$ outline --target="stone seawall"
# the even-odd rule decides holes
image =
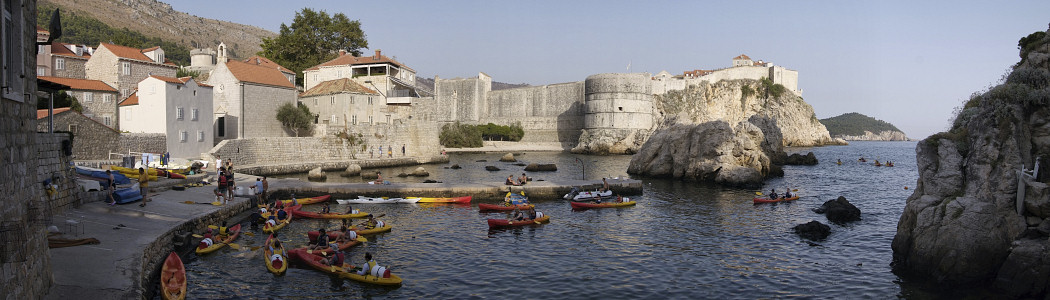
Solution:
[[[282,174],[303,173],[319,167],[326,171],[342,171],[352,164],[357,164],[363,169],[403,166],[436,163],[447,163],[449,160],[447,156],[439,156],[398,158],[388,159],[365,159],[334,161],[301,162],[261,165],[255,165],[239,166],[235,165],[234,170],[236,172],[259,176],[268,176]]]

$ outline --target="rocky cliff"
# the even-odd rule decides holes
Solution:
[[[42,0],[38,4],[60,7],[63,12],[72,12],[89,15],[114,28],[125,28],[142,33],[147,36],[160,38],[178,43],[189,48],[214,47],[220,42],[226,43],[234,57],[245,57],[250,56],[261,50],[260,45],[263,38],[276,37],[276,33],[258,27],[211,19],[202,18],[174,10],[170,4],[152,0]]]
[[[1050,280],[1050,195],[1046,186],[1050,181],[1045,164],[1050,161],[1050,64],[1049,58],[1050,39],[1043,35],[1034,47],[1021,46],[1023,62],[1017,65],[1005,82],[971,98],[956,117],[949,131],[936,134],[918,143],[916,151],[919,177],[916,189],[908,199],[892,244],[895,270],[904,274],[931,278],[947,284],[967,284],[991,281],[1011,297],[1041,296],[1046,295]],[[1043,168],[1036,177],[1018,175],[1022,166],[1027,169]],[[1023,195],[1024,202],[1018,205],[1018,195]],[[1041,161],[1043,166],[1034,166]]]
[[[882,131],[878,133],[873,133],[870,131],[864,131],[863,135],[837,135],[834,137],[849,141],[906,141],[910,140],[903,132],[897,131]]]

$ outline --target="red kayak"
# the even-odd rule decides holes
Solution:
[[[500,204],[489,204],[479,203],[478,205],[479,211],[511,211],[515,209],[523,210],[527,210],[532,208],[535,206],[531,204],[513,205],[509,205],[511,206]]]
[[[162,266],[161,278],[160,279],[162,299],[185,299],[187,290],[186,270],[181,259],[175,252],[171,252]]]
[[[773,203],[780,202],[793,201],[799,199],[799,196],[794,196],[790,198],[778,198],[774,199],[764,198],[754,198],[753,200],[755,204],[764,203]]]
[[[488,219],[487,221],[490,228],[509,227],[515,227],[531,225],[535,224],[548,223],[550,218],[550,217],[546,215],[542,215],[535,219],[529,219],[518,221],[510,221],[506,219]]]

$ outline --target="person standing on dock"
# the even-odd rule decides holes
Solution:
[[[401,150],[403,158],[405,155],[406,157],[406,144],[403,144]]]
[[[392,158],[392,146],[389,146],[388,144],[387,153],[389,158]]]
[[[139,170],[139,178],[140,192],[142,196],[142,202],[139,206],[145,208],[146,202],[150,201],[148,197],[148,189],[149,175],[145,172],[144,168],[140,167]]]
[[[220,155],[216,153],[215,158],[216,156],[215,163],[215,169],[216,175],[215,180],[218,181],[221,172],[220,171],[222,167],[222,160]]]
[[[383,152],[383,148],[380,144],[378,147],[378,153],[380,158],[382,158],[382,154],[385,152]]]
[[[262,179],[262,187],[263,193],[262,198],[264,202],[267,201],[268,201],[268,194],[267,196],[268,190],[268,184],[267,177],[263,176]]]

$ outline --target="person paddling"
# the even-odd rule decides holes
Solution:
[[[769,196],[770,199],[773,200],[774,200],[778,198],[777,192],[776,194],[775,189],[771,189],[771,192]]]

